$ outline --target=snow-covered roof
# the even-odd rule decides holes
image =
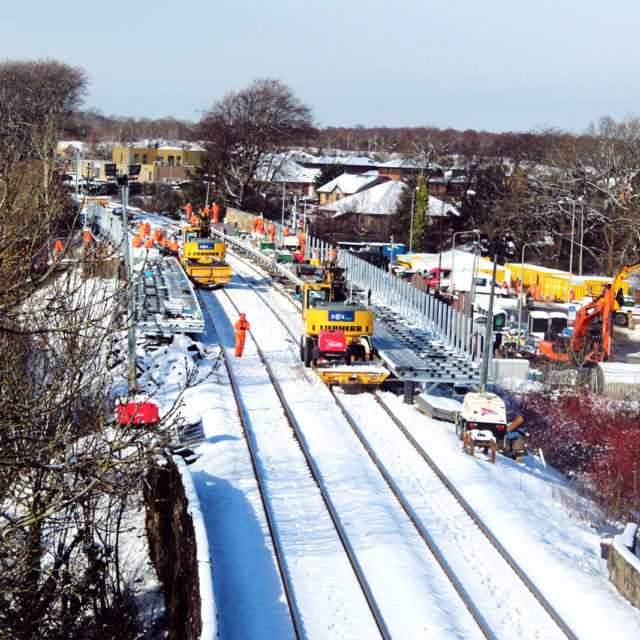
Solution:
[[[344,156],[334,155],[314,156],[305,152],[297,151],[293,157],[300,162],[311,163],[321,165],[332,165],[357,166],[369,166],[373,168],[377,166],[376,162],[370,158],[365,156]]]
[[[379,167],[394,168],[406,168],[411,169],[418,168],[416,164],[412,160],[405,158],[396,158],[378,165]]]
[[[159,139],[146,139],[137,141],[118,143],[118,146],[136,148],[175,150],[184,150],[203,151],[204,147],[199,143],[194,142]]]
[[[334,189],[339,188],[342,193],[350,195],[355,193],[364,188],[379,177],[378,172],[374,171],[368,171],[362,174],[342,174],[316,190],[319,193],[331,193]]]
[[[305,168],[290,158],[286,159],[281,155],[273,154],[267,154],[264,158],[255,172],[256,179],[267,182],[313,183],[320,172],[320,169]]]
[[[371,215],[388,215],[394,212],[401,192],[404,186],[401,182],[390,180],[327,205],[323,205],[320,209],[334,213],[332,217],[337,217],[352,212],[365,213]]]
[[[430,217],[451,216],[459,216],[460,214],[459,210],[454,206],[440,199],[430,196],[429,195],[428,213]]]
[[[319,207],[320,210],[336,212],[333,217],[352,212],[357,212],[375,215],[387,215],[394,212],[402,190],[405,186],[403,182],[390,180],[384,183],[362,190],[352,195],[332,203]],[[429,196],[428,214],[432,217],[449,216],[459,216],[460,214],[457,208],[433,196]]]
[[[57,148],[62,150],[66,150],[70,147],[72,147],[81,152],[82,152],[85,147],[86,142],[80,141],[64,141],[62,140],[58,142]]]

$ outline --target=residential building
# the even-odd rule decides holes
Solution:
[[[364,190],[369,189],[377,184],[388,181],[388,178],[380,178],[377,171],[373,170],[360,174],[350,174],[344,173],[322,186],[316,189],[319,200],[319,207],[356,194]]]
[[[127,156],[130,164],[141,164],[141,169],[138,181],[150,181],[157,182],[185,180],[200,162],[202,148],[191,145],[175,146],[162,146],[158,145],[149,146],[114,146],[112,153],[112,161],[116,163],[116,168],[119,175],[127,172]]]

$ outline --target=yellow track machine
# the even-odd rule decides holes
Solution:
[[[231,268],[226,261],[226,244],[222,242],[216,242],[210,235],[209,228],[205,226],[189,226],[183,228],[183,242],[179,260],[190,279],[199,286],[212,286],[221,287],[230,282],[232,273]]]
[[[346,300],[343,268],[325,266],[319,276],[304,283],[302,293],[302,314],[304,329],[300,342],[300,357],[306,367],[313,367],[324,382],[330,386],[337,384],[355,384],[378,385],[390,374],[386,368],[372,361],[375,354],[371,340],[374,330],[374,313],[366,307]]]

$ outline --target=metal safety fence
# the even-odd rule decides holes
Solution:
[[[396,278],[384,270],[369,263],[346,251],[339,251],[338,256],[338,265],[346,269],[348,280],[369,293],[382,303],[394,309],[396,313],[406,319],[408,325],[417,327],[432,334],[435,340],[439,340],[462,356],[474,361],[481,359],[481,336],[474,334],[472,319],[434,296],[415,287],[410,283]]]

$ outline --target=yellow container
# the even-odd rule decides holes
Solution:
[[[566,274],[568,277],[568,273],[559,270],[541,267],[533,264],[523,263],[508,263],[505,265],[511,272],[511,278],[514,283],[518,278],[522,278],[522,285],[525,290],[532,285],[542,285],[544,278],[554,275],[559,275]]]
[[[613,283],[613,278],[594,276],[574,276],[571,279],[571,288],[574,292],[574,296],[576,300],[583,300],[587,295],[595,300],[603,293],[605,286]],[[564,301],[569,301],[569,275],[557,279],[562,283],[563,298],[560,298]],[[623,294],[628,295],[629,284],[627,280],[621,283]]]

